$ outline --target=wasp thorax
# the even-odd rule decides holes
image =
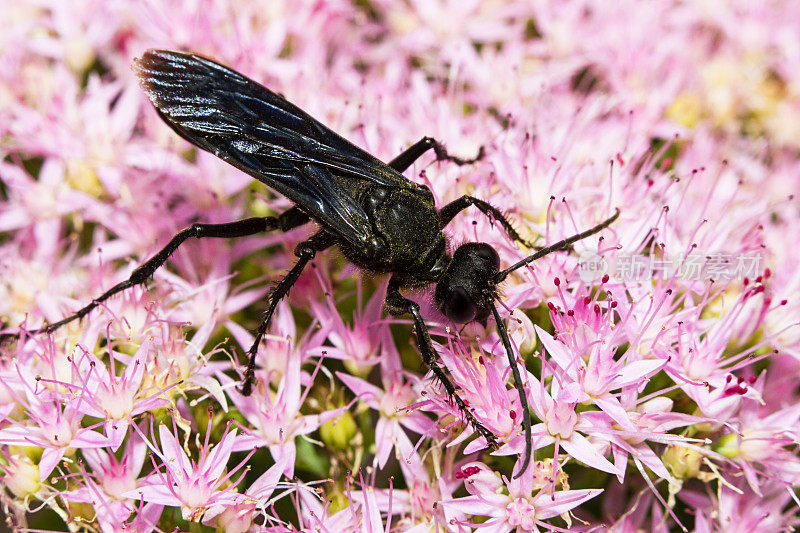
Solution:
[[[435,292],[435,300],[438,308],[449,318],[457,323],[464,323],[476,320],[484,323],[490,312],[490,306],[495,295],[494,275],[499,271],[499,256],[491,246],[485,243],[466,243],[457,248],[444,274],[438,282]]]

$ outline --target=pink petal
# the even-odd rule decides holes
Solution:
[[[167,427],[162,424],[159,428],[159,434],[161,445],[162,459],[165,465],[175,477],[182,479],[193,470],[191,463],[181,447]]]
[[[380,398],[386,393],[377,386],[371,384],[360,378],[340,372],[336,372],[337,377],[349,388],[350,388],[357,397],[373,409],[380,410]]]
[[[380,417],[376,425],[375,436],[376,449],[375,454],[375,462],[380,470],[385,466],[391,452],[394,447],[393,436],[395,429],[399,429],[397,422],[394,420],[390,420]]]
[[[578,506],[584,502],[602,493],[604,489],[587,489],[583,490],[579,490],[559,491],[554,494],[548,493],[540,493],[535,499],[534,503],[536,510],[536,518],[541,520],[560,515]]]
[[[236,438],[237,430],[233,430],[225,434],[221,442],[215,445],[210,453],[203,462],[202,468],[208,480],[213,480],[221,476],[226,467]]]
[[[272,456],[276,463],[284,464],[285,465],[282,473],[289,478],[293,477],[296,454],[296,448],[293,441],[290,441],[280,446],[276,445],[270,446],[269,449]]]
[[[465,514],[470,515],[497,516],[498,512],[504,512],[506,507],[511,501],[507,495],[499,494],[482,494],[479,496],[469,496],[452,500],[446,502],[447,506]]]
[[[183,502],[177,498],[169,488],[163,485],[146,485],[125,493],[122,495],[125,497],[168,506],[182,506]]]
[[[65,448],[60,447],[58,448],[44,448],[41,459],[38,466],[39,468],[39,475],[40,481],[45,481],[62,458],[65,452]]]
[[[104,424],[104,430],[108,440],[108,447],[110,447],[112,451],[116,451],[122,443],[127,433],[129,425],[129,421],[124,419],[122,420],[106,420]]]
[[[648,360],[636,361],[628,363],[621,368],[617,375],[612,381],[612,390],[623,386],[639,382],[648,375],[652,375],[667,364],[667,359],[650,359]]]
[[[98,432],[84,428],[77,431],[70,443],[72,447],[79,448],[84,448],[103,447],[110,446],[110,439]]]
[[[280,478],[286,468],[286,458],[284,457],[278,461],[248,487],[247,492],[248,495],[261,500],[267,499],[275,489]]]
[[[567,440],[560,440],[560,446],[575,459],[591,467],[616,475],[619,473],[619,469],[615,466],[599,453],[591,443],[583,436],[576,432]]]

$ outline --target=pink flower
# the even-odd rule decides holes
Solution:
[[[797,481],[800,470],[800,461],[793,449],[798,437],[798,420],[800,420],[800,407],[796,404],[788,405],[782,409],[766,411],[757,400],[743,398],[736,419],[736,432],[726,432],[717,442],[716,451],[733,460],[741,467],[750,489],[756,493],[760,493],[762,484],[771,484],[778,481],[789,487]],[[778,480],[773,479],[769,472],[782,472]],[[755,380],[753,389],[761,389],[763,384]]]
[[[542,422],[532,426],[533,450],[548,446],[555,443],[554,461],[562,449],[573,458],[593,468],[621,476],[623,471],[605,459],[602,443],[606,438],[604,425],[584,413],[578,413],[575,409],[581,395],[579,386],[573,382],[562,389],[556,378],[550,383],[553,396],[545,391],[545,385],[529,374],[531,401],[531,409]],[[524,447],[524,434],[513,439],[498,452],[503,454],[520,453]],[[590,441],[587,437],[595,437]]]
[[[236,472],[245,467],[247,459],[252,455],[253,451],[235,468],[225,473],[237,433],[235,429],[227,432],[216,445],[210,446],[208,433],[197,461],[191,460],[179,443],[177,432],[174,436],[163,424],[159,429],[160,449],[148,442],[148,446],[161,462],[152,473],[147,476],[145,483],[140,483],[138,487],[125,492],[122,496],[160,505],[181,507],[181,513],[184,520],[197,521],[201,520],[206,521],[211,520],[226,508],[240,501],[241,495],[234,489],[245,472],[240,473],[240,479],[227,483]]]
[[[440,508],[439,502],[451,498],[461,483],[460,479],[449,472],[434,476],[424,463],[405,434],[400,433],[395,443],[399,463],[408,488],[403,490],[393,488],[385,489],[377,489],[362,482],[362,490],[353,493],[352,499],[361,502],[367,510],[371,509],[399,517],[397,525],[406,531],[427,531],[438,524],[449,524],[463,521],[465,515],[453,508]],[[445,452],[450,458],[454,457],[456,449],[452,448]]]
[[[136,488],[140,482],[138,477],[146,457],[147,446],[137,433],[133,432],[122,456],[119,460],[113,455],[101,449],[87,450],[82,453],[93,474],[85,473],[83,486],[68,492],[64,496],[68,501],[92,504],[98,511],[97,521],[104,531],[117,531],[120,524],[128,520],[132,513],[136,513],[136,517],[150,524],[150,530],[154,527],[164,506],[157,503],[143,503],[137,508],[135,500],[125,495]]]
[[[505,482],[485,466],[480,463],[470,463],[462,468],[461,473],[470,496],[443,501],[442,506],[471,515],[487,516],[488,520],[470,525],[481,530],[496,532],[523,531],[539,531],[541,527],[549,531],[550,525],[545,520],[564,514],[586,501],[599,495],[603,491],[599,489],[553,491],[543,487],[551,487],[552,479],[547,479],[547,474],[552,473],[552,468],[537,462],[532,464],[519,479]]]
[[[496,343],[493,347],[496,351],[490,355],[482,353],[473,355],[458,337],[448,346],[433,344],[439,355],[455,382],[461,389],[462,397],[478,420],[500,437],[513,435],[515,429],[520,427],[522,418],[517,391],[507,387],[510,372],[506,355],[502,351],[502,345]],[[463,416],[456,405],[441,389],[435,396],[426,392],[422,394],[427,398],[416,405],[426,409],[450,415],[457,423],[462,421]],[[487,442],[480,436],[465,448],[465,454],[486,447]],[[468,438],[472,433],[464,432],[454,440],[453,445]]]
[[[310,352],[315,353],[324,351],[326,356],[343,360],[347,368],[356,375],[368,374],[370,368],[380,361],[386,356],[387,348],[381,348],[381,344],[389,345],[388,330],[382,318],[383,308],[386,293],[384,285],[374,293],[362,308],[361,282],[356,293],[357,306],[353,312],[352,324],[345,324],[335,304],[332,286],[325,287],[325,305],[315,301],[311,302],[311,312],[320,322],[321,331],[332,346],[325,345]]]
[[[388,353],[381,361],[382,379],[384,385],[382,389],[362,379],[343,373],[337,373],[337,377],[362,401],[372,409],[378,411],[380,417],[375,428],[375,463],[379,468],[383,468],[398,440],[406,438],[403,427],[419,434],[426,435],[432,431],[433,425],[430,419],[420,412],[410,408],[418,397],[415,387],[417,381],[416,377],[402,371],[396,353],[394,357]]]
[[[298,509],[298,517],[300,521],[301,531],[312,532],[335,533],[341,531],[356,531],[358,521],[361,517],[361,513],[357,511],[355,502],[344,509],[331,513],[329,501],[321,501],[318,492],[306,485],[298,485],[297,490],[299,502]],[[372,525],[372,521],[366,521],[366,525]]]
[[[754,493],[742,486],[722,487],[718,495],[694,493],[687,495],[688,503],[697,510],[696,527],[699,531],[723,530],[738,533],[744,533],[754,531],[773,531],[788,530],[800,525],[794,507],[794,501],[790,493],[783,484],[773,482],[764,487],[764,492]]]
[[[0,429],[0,444],[8,446],[33,447],[41,449],[42,454],[38,467],[40,480],[44,482],[67,452],[76,449],[93,449],[111,446],[111,440],[94,430],[94,426],[83,427],[84,414],[77,409],[69,396],[59,392],[47,393],[41,390],[41,384],[24,368],[18,368],[19,380],[14,388],[9,388],[8,392],[24,410],[21,420],[8,419],[6,426]]]
[[[301,415],[300,410],[308,390],[301,391],[301,375],[299,354],[293,350],[288,360],[286,368],[275,393],[270,389],[268,383],[248,397],[242,396],[236,389],[227,391],[233,403],[239,410],[251,428],[243,428],[243,435],[231,445],[233,451],[248,450],[267,445],[274,460],[284,465],[284,474],[289,476],[293,475],[296,452],[294,437],[306,435],[315,430],[322,424],[339,416],[342,410],[337,409],[317,415]]]
[[[112,353],[112,366],[108,367],[98,358],[78,345],[70,358],[73,382],[54,380],[48,382],[65,388],[77,396],[76,400],[70,403],[78,410],[88,416],[104,419],[105,432],[111,446],[114,450],[122,443],[133,417],[142,413],[165,406],[170,402],[161,395],[162,391],[151,387],[143,386],[143,378],[150,372],[153,347],[151,342],[144,342],[125,367],[121,376],[114,375],[113,358],[120,355]]]
[[[227,532],[236,533],[249,531],[258,515],[263,515],[267,521],[279,522],[272,517],[268,510],[274,500],[269,498],[280,485],[279,481],[286,466],[280,462],[276,462],[273,466],[268,469],[247,488],[242,497],[232,504],[220,504],[210,509],[204,517],[204,522],[209,522],[213,524]]]

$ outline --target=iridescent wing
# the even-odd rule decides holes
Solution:
[[[243,75],[206,58],[177,51],[149,50],[133,64],[142,86],[162,118],[174,131],[193,144],[212,153],[259,180],[294,202],[302,210],[338,236],[355,245],[361,245],[371,237],[372,225],[355,197],[368,182],[390,187],[411,188],[413,184],[396,171],[335,133],[282,97]]]

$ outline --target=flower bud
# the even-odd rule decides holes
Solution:
[[[15,456],[10,459],[8,464],[3,466],[3,469],[5,474],[2,479],[4,485],[18,498],[22,499],[28,496],[32,496],[36,494],[40,488],[39,471],[38,467],[26,457],[22,456]]]
[[[667,447],[662,456],[662,460],[670,472],[678,479],[687,479],[697,477],[700,471],[703,455],[696,450],[672,445]]]
[[[325,423],[320,426],[320,436],[325,444],[337,450],[343,451],[349,449],[354,438],[359,430],[350,412],[346,410],[343,415],[337,419]]]

